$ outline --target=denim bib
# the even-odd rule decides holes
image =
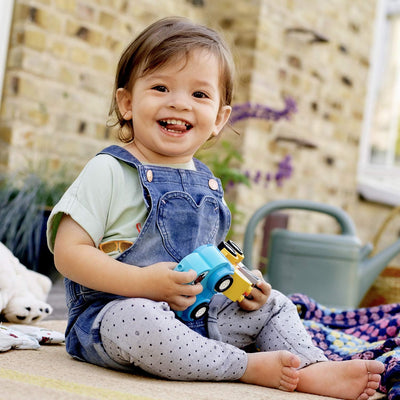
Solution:
[[[196,171],[151,165],[144,165],[126,150],[119,146],[110,146],[98,154],[108,154],[126,163],[137,170],[143,190],[143,198],[148,211],[148,216],[135,243],[116,259],[122,262],[142,267],[158,262],[167,261],[177,262],[203,244],[217,244],[224,239],[229,229],[231,218],[229,210],[223,199],[223,192],[220,180],[212,175],[210,169],[198,160],[194,159]],[[98,327],[107,304],[123,297],[90,289],[65,278],[66,293],[69,317],[66,335],[67,351],[75,357],[97,364],[106,364],[111,367],[118,368],[99,350],[100,342]],[[200,333],[205,334],[205,320],[201,320],[186,324]]]

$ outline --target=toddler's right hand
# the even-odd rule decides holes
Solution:
[[[191,270],[183,272],[174,270],[177,264],[170,262],[159,262],[142,269],[149,279],[146,279],[147,284],[148,295],[147,297],[156,301],[165,301],[170,305],[171,309],[178,311],[182,311],[194,303],[197,295],[202,292],[203,289],[200,283],[193,285],[187,285],[196,278],[197,274],[194,270]]]

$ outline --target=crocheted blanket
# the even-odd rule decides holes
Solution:
[[[379,390],[386,394],[389,400],[400,400],[400,303],[384,305],[367,308],[341,310],[325,307],[307,296],[302,294],[294,294],[289,297],[297,306],[301,318],[306,329],[311,336],[314,344],[323,350],[328,359],[335,361],[353,359],[375,359],[385,363],[385,372],[383,373]]]

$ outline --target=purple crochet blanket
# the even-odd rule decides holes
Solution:
[[[314,344],[323,350],[328,359],[333,360],[364,359],[375,359],[385,363],[385,371],[382,376],[380,391],[386,393],[388,400],[400,400],[400,304],[390,304],[366,308],[341,310],[325,307],[307,296],[302,294],[294,294],[289,297],[297,306],[301,318],[306,329],[311,336]]]

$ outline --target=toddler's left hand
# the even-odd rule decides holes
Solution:
[[[239,304],[240,308],[246,311],[253,311],[257,310],[263,306],[267,301],[271,292],[271,285],[264,280],[260,271],[258,270],[253,270],[252,273],[260,278],[256,285],[258,288],[254,287],[249,296],[244,298]]]

